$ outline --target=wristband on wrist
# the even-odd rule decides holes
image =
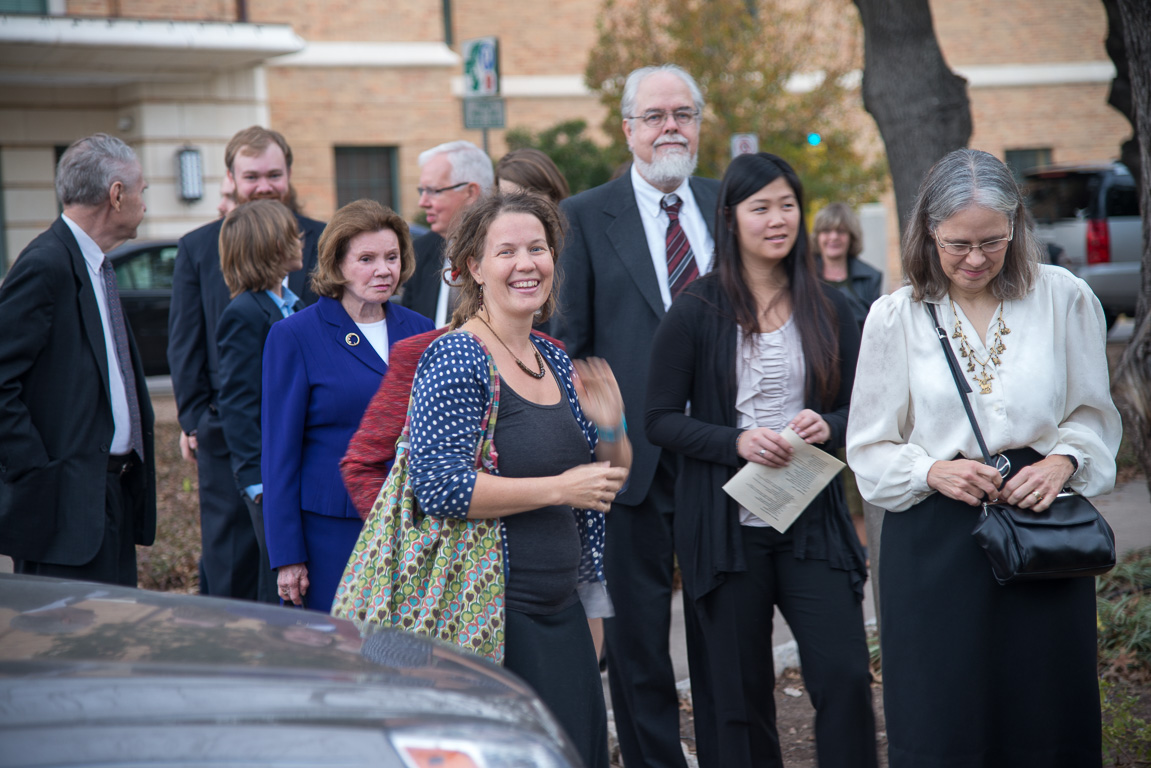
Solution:
[[[627,427],[626,416],[621,414],[621,423],[615,427],[607,427],[596,425],[599,438],[601,442],[613,443],[617,442],[621,434],[626,434]]]

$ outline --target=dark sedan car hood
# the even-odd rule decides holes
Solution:
[[[484,660],[403,632],[383,630],[362,641],[354,625],[316,613],[237,601],[158,593],[79,582],[0,575],[0,766],[123,763],[128,744],[135,764],[149,765],[192,764],[220,763],[251,764],[362,764],[366,754],[378,765],[404,765],[388,743],[396,734],[428,732],[462,743],[475,738],[516,740],[524,735],[545,745],[564,743],[552,719],[523,684]],[[79,744],[90,762],[73,762]],[[15,755],[36,757],[11,761]]]

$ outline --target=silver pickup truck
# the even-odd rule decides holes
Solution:
[[[1052,166],[1029,170],[1024,173],[1024,184],[1030,210],[1036,222],[1036,233],[1040,240],[1057,244],[1065,250],[1063,264],[1089,284],[1103,307],[1109,328],[1119,314],[1133,315],[1139,290],[1142,246],[1142,228],[1135,183],[1128,169],[1121,162],[1095,164]]]

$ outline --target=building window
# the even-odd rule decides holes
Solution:
[[[11,14],[19,14],[48,15],[49,11],[48,4],[48,0],[0,0],[0,13]]]
[[[1052,148],[1035,148],[1031,149],[1005,150],[1005,163],[1012,171],[1018,182],[1023,183],[1023,172],[1038,167],[1050,165],[1052,161]]]
[[[335,147],[335,175],[337,198],[337,205],[341,207],[356,200],[365,198],[374,200],[394,210],[399,210],[399,199],[397,165],[397,149],[393,147]]]

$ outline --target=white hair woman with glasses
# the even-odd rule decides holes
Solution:
[[[904,237],[903,268],[909,285],[874,302],[864,330],[847,433],[847,456],[865,499],[889,511],[883,523],[880,592],[885,709],[891,767],[929,768],[1100,766],[1101,720],[1097,678],[1094,579],[1070,578],[999,586],[972,534],[982,500],[996,498],[1041,513],[1066,485],[1086,497],[1106,493],[1113,487],[1122,424],[1110,397],[1103,311],[1089,287],[1066,270],[1038,263],[1039,245],[1024,223],[1023,199],[1009,168],[988,153],[963,148],[947,155],[930,170],[921,187]],[[935,312],[973,390],[969,400],[990,452],[1006,455],[1011,465],[1005,476],[979,459],[982,455],[928,312]]]

